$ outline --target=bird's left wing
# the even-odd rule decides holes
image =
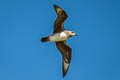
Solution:
[[[66,13],[63,9],[56,5],[54,5],[54,8],[56,12],[57,16],[57,18],[54,23],[54,32],[52,33],[55,33],[60,32],[64,30],[64,22],[67,18],[68,17]]]
[[[58,49],[61,53],[63,57],[62,65],[63,67],[63,78],[65,76],[68,70],[70,64],[71,58],[72,49],[67,45],[65,41],[60,41],[62,42],[56,42],[56,45]]]

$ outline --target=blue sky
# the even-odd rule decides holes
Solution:
[[[53,8],[53,3],[61,7],[66,11],[69,16],[65,23],[65,27],[67,30],[71,30],[81,35],[80,36],[71,38],[67,41],[68,45],[72,48],[72,58],[70,67],[68,72],[64,80],[120,80],[120,0],[1,0],[0,3],[0,80],[63,80],[62,75],[62,59],[61,55],[55,46],[55,43],[41,43],[40,38],[47,35],[52,34],[53,30],[53,23],[56,18],[56,14]]]

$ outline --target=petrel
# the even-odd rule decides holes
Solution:
[[[69,31],[65,30],[64,26],[64,22],[67,18],[68,17],[66,13],[63,9],[56,5],[54,5],[54,8],[57,15],[57,18],[54,23],[54,30],[53,34],[50,35],[46,37],[42,37],[41,40],[41,42],[55,42],[56,44],[56,46],[62,55],[62,63],[63,67],[62,65],[63,71],[63,78],[64,78],[68,70],[70,64],[71,58],[72,49],[66,44],[66,40],[72,37],[72,36],[76,36],[78,35],[74,32],[72,31]]]

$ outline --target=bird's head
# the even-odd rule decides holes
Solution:
[[[68,31],[68,32],[71,38],[73,36],[78,36],[78,34],[76,34],[76,33],[72,31]]]

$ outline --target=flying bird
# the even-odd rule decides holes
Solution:
[[[64,78],[68,70],[70,63],[71,59],[72,49],[67,45],[66,40],[72,37],[73,36],[78,36],[75,32],[71,31],[69,31],[65,30],[64,26],[64,22],[68,17],[68,16],[64,10],[58,6],[56,5],[54,5],[54,8],[57,15],[57,18],[54,23],[54,29],[53,34],[50,35],[46,37],[42,37],[41,40],[41,42],[55,42],[56,44],[56,46],[62,55],[62,64],[63,74],[63,78]]]

